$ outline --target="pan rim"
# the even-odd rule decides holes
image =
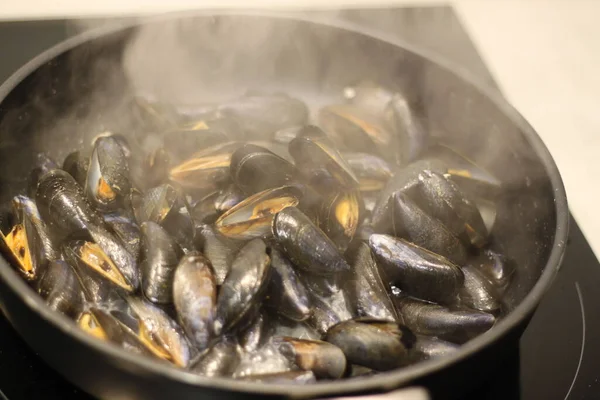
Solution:
[[[145,24],[182,19],[228,16],[272,18],[284,19],[325,26],[369,37],[406,50],[452,73],[485,96],[520,129],[540,160],[549,177],[554,193],[556,220],[555,236],[551,252],[538,280],[518,306],[489,331],[468,342],[453,354],[439,359],[425,361],[410,367],[375,375],[366,379],[329,382],[295,386],[238,381],[227,378],[207,378],[174,368],[163,363],[135,354],[121,351],[117,346],[97,340],[81,331],[66,317],[50,309],[44,302],[17,274],[0,256],[0,276],[30,309],[72,338],[93,349],[119,360],[150,371],[165,378],[196,387],[251,394],[276,395],[298,398],[339,395],[354,393],[388,391],[400,387],[466,359],[489,346],[512,330],[533,312],[555,277],[560,267],[564,253],[568,234],[569,214],[566,193],[558,168],[547,148],[533,127],[498,93],[481,82],[463,67],[410,43],[353,23],[310,15],[269,11],[243,10],[200,10],[191,12],[176,12],[133,20],[119,21],[85,32],[61,42],[38,55],[16,71],[0,87],[0,104],[28,76],[48,61],[78,46],[107,35],[122,32]]]

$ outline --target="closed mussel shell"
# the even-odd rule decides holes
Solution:
[[[240,332],[238,336],[239,342],[240,345],[245,352],[250,352],[255,351],[265,344],[270,336],[270,332],[272,327],[267,313],[261,310],[248,327]]]
[[[350,270],[350,267],[339,252],[335,244],[305,215],[295,207],[288,207],[277,214],[273,221],[273,232],[275,239],[286,255],[297,267],[314,274],[321,275],[329,275]]]
[[[451,303],[455,302],[456,297],[463,284],[464,277],[460,268],[445,258],[402,239],[395,238],[387,235],[374,234],[369,237],[369,245],[377,262],[381,267],[390,281],[409,294],[422,299],[444,303]]]
[[[479,270],[471,266],[466,266],[462,269],[464,276],[464,284],[459,294],[460,302],[464,306],[474,309],[487,312],[495,312],[501,309],[501,297],[499,292],[490,280]]]
[[[141,284],[143,292],[147,299],[158,304],[168,304],[172,302],[173,298],[173,282],[177,266],[182,254],[183,254],[181,249],[161,226],[152,221],[148,221],[141,224],[141,229],[143,237],[143,252],[140,267],[142,278]]]
[[[490,280],[497,290],[498,295],[502,295],[513,279],[513,276],[516,272],[516,267],[513,261],[502,255],[502,254],[490,249],[485,249],[468,264],[480,272]]]
[[[172,288],[175,307],[178,316],[185,331],[195,345],[200,349],[206,348],[212,334],[215,308],[217,295],[217,288],[213,270],[209,260],[199,253],[189,253],[182,258],[175,272],[174,281]]]
[[[225,336],[220,339],[212,345],[194,361],[190,367],[191,371],[203,376],[211,377],[220,376],[231,376],[237,368],[241,358],[240,349],[236,340]]]
[[[196,226],[198,248],[210,262],[213,268],[217,285],[221,286],[229,272],[232,263],[239,249],[243,242],[233,240],[222,235],[215,230],[213,226],[204,224],[200,224]]]
[[[345,287],[350,293],[349,297],[354,307],[357,311],[358,316],[395,321],[398,317],[387,288],[388,281],[386,277],[382,278],[380,269],[373,258],[369,244],[364,242],[360,244],[353,261],[353,279],[349,280]]]
[[[60,167],[51,157],[44,153],[39,153],[35,155],[33,167],[29,174],[28,179],[28,192],[27,190],[28,196],[35,197],[35,193],[37,192],[37,187],[39,180],[43,175],[52,170]]]
[[[393,215],[392,219],[395,235],[406,238],[411,242],[419,246],[442,256],[460,266],[464,265],[467,259],[467,252],[466,248],[460,240],[455,236],[438,220],[430,216],[418,207],[416,203],[403,193],[398,192],[392,197],[393,205]]]
[[[414,345],[416,339],[413,333],[407,328],[394,322],[382,320],[358,319],[343,322],[331,327],[325,336],[325,340],[339,347],[344,353],[349,363],[361,365],[379,371],[387,371],[403,365],[409,355],[409,351]]]
[[[432,303],[426,302],[403,295],[394,297],[394,301],[402,321],[407,326],[416,333],[424,335],[435,336],[441,339],[460,344],[490,329],[496,321],[495,317],[491,314],[472,309],[460,308],[448,308]]]
[[[275,309],[279,314],[296,321],[304,321],[311,315],[311,306],[308,292],[306,288],[295,271],[293,265],[278,251],[272,248],[271,253],[271,260],[272,274],[267,291],[267,295],[264,304],[267,307]]]
[[[81,285],[76,275],[71,266],[62,260],[56,260],[49,263],[39,280],[37,286],[37,290],[40,295],[46,302],[50,308],[64,314],[73,319],[77,317],[83,310],[85,299]]]
[[[260,306],[268,284],[271,272],[271,260],[265,243],[260,239],[254,239],[241,248],[233,262],[219,293],[217,301],[217,318],[214,325],[214,330],[217,335],[246,327],[252,321]]]
[[[480,213],[475,203],[466,198],[456,184],[442,175],[425,169],[419,176],[419,184],[415,191],[415,201],[430,215],[444,223],[451,233],[460,238],[465,236],[467,244],[481,247],[486,244],[488,232]]]
[[[104,220],[107,226],[116,234],[132,257],[137,260],[139,257],[142,245],[142,233],[137,223],[133,217],[129,216],[124,213],[116,212],[117,213],[104,214]]]
[[[63,162],[62,169],[70,174],[74,178],[77,183],[83,187],[85,184],[87,177],[88,170],[90,162],[90,158],[88,156],[84,155],[82,151],[76,151],[71,153],[65,158]]]
[[[384,188],[387,182],[392,176],[393,172],[391,166],[384,160],[376,155],[359,152],[346,152],[341,155],[346,161],[357,178],[359,183],[359,190],[366,192],[378,191]]]
[[[289,337],[275,337],[271,340],[278,347],[280,352],[301,369],[312,371],[317,378],[330,379],[338,379],[342,377],[346,369],[346,359],[344,354],[340,348],[330,343],[318,340],[308,340]]]

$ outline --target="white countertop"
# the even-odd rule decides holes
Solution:
[[[596,254],[600,256],[600,213],[596,209],[600,202],[600,178],[600,153],[600,100],[600,27],[597,17],[600,13],[600,1],[590,0],[551,1],[547,0],[451,0],[453,5],[507,98],[525,117],[539,133],[555,158],[564,180],[572,212]],[[249,4],[234,0],[172,0],[168,2],[156,0],[105,0],[98,2],[85,2],[74,0],[0,0],[0,19],[26,19],[118,15],[162,12],[198,8],[222,8],[240,6],[257,8],[264,7],[286,7],[335,8],[341,5],[362,6],[437,4],[442,2],[425,0],[380,0],[375,2],[367,0],[258,0]]]

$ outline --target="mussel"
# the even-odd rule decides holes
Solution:
[[[394,302],[401,317],[402,322],[416,333],[424,335],[435,336],[441,339],[460,344],[490,329],[496,321],[495,317],[491,314],[471,309],[463,308],[448,308],[435,304],[412,298],[402,294],[400,294],[394,297]]]
[[[399,93],[395,93],[390,100],[384,112],[384,118],[390,130],[393,132],[396,143],[394,155],[397,165],[404,165],[417,159],[424,151],[428,143],[429,137],[422,120],[412,108],[407,98]]]
[[[265,306],[275,309],[279,314],[296,321],[304,321],[310,316],[311,312],[309,293],[295,271],[293,265],[278,251],[272,248],[271,253],[271,258],[272,276],[267,289],[267,294],[265,300]]]
[[[354,173],[358,180],[358,186],[361,191],[366,192],[377,191],[383,189],[388,181],[392,176],[392,169],[386,161],[376,155],[359,152],[346,152],[341,155],[346,161]]]
[[[488,232],[480,213],[476,205],[465,197],[455,183],[438,173],[427,170],[423,170],[419,176],[419,184],[415,190],[415,201],[430,215],[444,223],[451,233],[460,238],[465,237],[467,242],[477,247],[481,247],[486,244]]]
[[[231,184],[224,189],[215,197],[214,202],[214,208],[218,213],[222,213],[227,211],[238,204],[245,199],[245,196],[239,188],[235,184]]]
[[[254,194],[265,190],[292,184],[298,179],[299,173],[295,166],[288,161],[265,148],[251,144],[247,144],[238,148],[231,157],[231,175],[236,185],[243,191],[248,194]]]
[[[307,179],[314,181],[313,175],[323,170],[327,171],[333,179],[333,182],[344,188],[349,189],[357,188],[359,184],[358,179],[346,161],[324,133],[317,126],[307,126],[300,132],[299,136],[292,140],[289,145],[289,151],[296,163]]]
[[[228,337],[223,337],[211,346],[194,361],[191,365],[191,371],[203,376],[211,377],[220,376],[231,376],[235,371],[240,361],[241,353],[237,341]]]
[[[124,196],[129,194],[131,186],[129,178],[129,170],[128,161],[121,144],[112,136],[108,136],[97,139],[90,160],[85,186],[87,196],[97,207],[114,210],[120,206]]]
[[[416,341],[415,335],[406,327],[390,321],[370,319],[359,319],[342,322],[330,328],[325,336],[325,340],[339,347],[344,353],[349,363],[361,365],[379,371],[387,371],[403,365],[409,355],[409,351],[414,345]]]
[[[234,142],[225,142],[203,150],[193,155],[179,164],[171,168],[169,175],[170,180],[188,189],[201,190],[215,190],[227,182],[230,178],[230,165],[232,154],[239,145]]]
[[[0,231],[0,248],[4,254],[9,260],[13,266],[26,281],[35,281],[42,275],[45,268],[49,262],[57,259],[57,252],[54,247],[45,223],[42,220],[36,205],[34,201],[24,196],[15,196],[12,201],[13,215],[16,220],[10,231],[5,234]]]
[[[326,198],[322,203],[317,218],[317,222],[320,227],[337,246],[340,251],[345,251],[352,240],[361,220],[361,216],[364,214],[362,200],[360,193],[356,190],[341,191]]]
[[[312,313],[307,324],[322,335],[326,334],[331,327],[344,321],[350,320],[356,316],[348,297],[350,297],[343,290],[340,290],[327,296],[312,293],[311,298],[311,302],[313,306]]]
[[[395,321],[398,320],[398,316],[388,293],[387,285],[388,281],[387,277],[382,277],[382,272],[377,264],[374,260],[368,243],[363,242],[359,246],[354,257],[353,268],[353,278],[346,283],[346,289],[350,294],[349,298],[357,312],[358,316]]]
[[[182,250],[178,245],[161,226],[152,221],[148,221],[141,224],[141,229],[143,237],[143,252],[140,265],[142,290],[147,299],[158,304],[170,304],[173,300],[173,283],[176,269],[182,254]]]
[[[238,335],[240,345],[245,352],[250,352],[255,351],[264,345],[269,338],[271,329],[269,318],[266,313],[261,311],[257,315],[249,326]]]
[[[332,344],[318,340],[308,340],[289,337],[274,337],[272,341],[278,347],[279,351],[302,370],[312,371],[317,378],[330,379],[340,379],[346,370],[346,359],[344,354],[341,349]]]
[[[220,216],[215,223],[215,226],[222,235],[236,239],[249,239],[257,237],[263,237],[271,234],[271,226],[275,215],[286,207],[292,207],[298,204],[302,195],[299,189],[293,186],[283,186],[283,187],[265,190],[247,198]]]
[[[512,281],[513,276],[516,272],[516,268],[513,262],[501,254],[490,249],[486,249],[479,254],[480,255],[468,264],[488,278],[495,287],[499,295],[503,294]]]
[[[493,312],[497,311],[501,308],[500,295],[498,291],[490,280],[479,270],[471,266],[466,266],[462,268],[464,276],[464,285],[459,294],[461,304],[467,307],[478,310],[488,312]]]
[[[229,271],[234,258],[241,245],[239,241],[235,241],[220,234],[211,225],[199,224],[196,229],[198,240],[198,248],[209,260],[213,268],[217,285],[221,286],[224,282],[225,278]]]
[[[51,309],[58,311],[74,319],[79,316],[83,309],[85,300],[81,285],[71,266],[62,260],[54,260],[49,263],[44,271],[37,284],[37,290],[40,295],[46,302]]]
[[[45,174],[51,170],[59,168],[58,164],[51,158],[47,154],[43,153],[39,153],[35,155],[34,165],[29,174],[28,181],[28,196],[34,197],[37,190],[37,186],[40,178]]]
[[[390,281],[409,294],[422,299],[444,303],[454,303],[457,295],[463,284],[465,278],[460,268],[445,258],[413,244],[405,240],[386,235],[374,234],[369,237],[369,245],[377,261]]]
[[[216,302],[217,288],[213,270],[209,261],[199,253],[189,253],[182,258],[176,269],[172,289],[174,302],[177,313],[184,329],[195,345],[200,349],[206,348],[212,335],[214,315]]]
[[[217,318],[214,324],[214,331],[216,335],[229,332],[237,328],[242,328],[251,322],[257,311],[265,293],[271,271],[271,261],[267,247],[261,239],[253,239],[240,250],[232,264],[219,293],[217,301]]]
[[[273,232],[275,239],[289,259],[298,267],[313,274],[324,275],[329,275],[350,270],[350,267],[338,251],[335,244],[305,215],[295,207],[288,207],[279,212],[273,220]]]
[[[84,155],[82,151],[76,151],[71,153],[65,158],[63,162],[62,169],[70,174],[75,180],[75,181],[84,188],[87,177],[89,167],[90,163],[90,159],[88,156]]]
[[[403,237],[419,246],[442,256],[460,266],[465,264],[467,257],[467,250],[463,243],[455,236],[438,220],[425,213],[418,205],[405,194],[400,191],[390,198],[392,211],[390,216],[395,236]]]

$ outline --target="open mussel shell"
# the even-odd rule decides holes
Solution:
[[[6,234],[0,232],[0,250],[24,279],[30,282],[37,280],[43,273],[48,263],[57,258],[57,253],[50,238],[50,234],[38,211],[36,204],[29,197],[19,195],[13,198],[12,203],[14,224]]]
[[[328,379],[338,379],[342,377],[346,370],[346,357],[340,348],[330,343],[318,340],[308,340],[289,337],[274,337],[272,340],[273,344],[278,347],[279,351],[298,367],[303,370],[312,371],[317,378]]]
[[[317,222],[320,227],[337,246],[340,251],[344,252],[353,238],[361,220],[361,217],[364,213],[362,199],[360,193],[356,190],[350,190],[348,191],[341,191],[326,198],[322,203],[317,218]]]
[[[181,259],[175,273],[172,289],[175,308],[180,321],[185,331],[197,348],[202,349],[206,348],[212,335],[217,292],[217,287],[213,270],[209,260],[199,253],[189,253]]]
[[[338,105],[331,105],[321,109],[318,116],[319,124],[339,148],[354,151],[361,151],[386,156],[392,148],[393,140],[393,134],[383,123],[381,119],[365,110],[351,104],[342,104]]]
[[[354,277],[346,283],[345,288],[350,293],[349,298],[359,317],[368,317],[394,321],[398,320],[398,316],[388,292],[387,286],[388,282],[387,277],[382,277],[382,272],[373,258],[368,242],[362,242],[356,251],[352,265]]]
[[[86,194],[89,199],[98,207],[103,209],[114,210],[120,206],[122,198],[129,193],[131,186],[129,178],[129,167],[127,158],[120,143],[112,136],[99,138],[96,142],[90,160],[85,186]]]
[[[232,264],[230,269],[220,290],[217,302],[217,318],[214,324],[214,331],[217,335],[244,328],[252,321],[258,311],[266,290],[269,281],[271,270],[271,261],[267,247],[261,239],[254,239],[241,248]]]
[[[465,237],[468,244],[478,247],[484,246],[487,241],[488,232],[480,213],[475,203],[466,198],[456,184],[442,175],[425,169],[419,176],[419,185],[414,189],[415,200],[428,214],[444,223],[451,233],[460,238]]]
[[[82,287],[76,275],[71,266],[61,259],[50,262],[39,279],[37,285],[37,290],[41,297],[45,300],[47,305],[52,309],[62,313],[73,319],[79,316],[83,309],[85,300]]]
[[[421,155],[428,145],[429,135],[425,128],[422,120],[411,106],[405,96],[399,93],[394,93],[387,106],[384,112],[384,118],[387,126],[394,135],[395,147],[394,152],[395,160],[398,165],[405,165],[415,160]]]
[[[223,104],[219,107],[219,111],[225,115],[234,117],[239,121],[248,136],[254,138],[268,138],[275,132],[283,128],[305,124],[308,118],[308,108],[305,103],[298,99],[290,96],[284,93],[275,93],[249,92],[243,96]]]
[[[288,161],[263,147],[251,144],[245,144],[237,149],[231,157],[231,175],[235,184],[244,192],[248,194],[254,194],[269,189],[289,185],[295,183],[298,179],[299,173],[295,166]]]
[[[244,380],[263,383],[286,384],[298,384],[300,385],[316,383],[316,377],[312,371],[288,371],[284,372],[265,374],[247,375],[240,379]]]
[[[134,291],[135,287],[127,278],[106,253],[95,243],[84,240],[75,240],[63,244],[63,254],[66,260],[73,266],[78,277],[82,285],[85,297],[89,301],[98,304],[110,302],[118,295],[124,293],[130,293]]]
[[[140,341],[138,336],[128,327],[122,323],[119,319],[115,318],[108,309],[93,306],[81,313],[77,321],[77,325],[85,332],[95,338],[111,342],[129,351],[147,356],[152,356],[152,354]]]
[[[196,153],[180,163],[172,167],[169,173],[169,179],[187,189],[208,191],[217,189],[230,180],[230,165],[232,154],[239,145],[234,142],[225,142],[205,149]]]
[[[62,169],[70,174],[75,180],[78,184],[84,187],[87,178],[88,170],[90,163],[90,159],[88,156],[84,155],[82,151],[74,151],[65,158],[63,162]]]
[[[141,228],[143,239],[143,251],[140,266],[142,290],[147,299],[158,304],[168,304],[172,302],[173,298],[173,282],[175,275],[176,268],[183,253],[179,246],[161,226],[151,221],[142,223]]]
[[[185,335],[180,326],[161,309],[151,303],[138,298],[128,297],[127,304],[136,318],[138,324],[136,333],[141,343],[157,357],[166,360],[179,367],[187,367],[192,356],[192,349]]]
[[[339,347],[344,353],[349,363],[360,365],[379,371],[387,371],[404,365],[409,355],[409,351],[414,345],[416,341],[415,335],[406,327],[390,321],[370,319],[358,319],[343,322],[331,327],[325,336],[325,340]]]
[[[271,226],[275,215],[286,207],[292,207],[298,204],[302,196],[301,190],[293,186],[285,186],[279,188],[267,189],[247,198],[220,216],[215,223],[215,226],[219,232],[225,236],[236,239],[249,239],[257,237],[264,237],[270,235],[272,231]]]
[[[346,161],[330,140],[318,127],[309,125],[304,128],[295,139],[292,140],[289,145],[289,152],[307,179],[311,180],[312,176],[321,169],[325,170],[329,173],[336,183],[342,187],[351,189],[358,187],[358,179]]]
[[[198,248],[210,262],[213,268],[217,285],[222,286],[226,276],[229,272],[232,263],[240,247],[242,242],[235,241],[220,234],[215,230],[213,226],[199,223],[196,227]]]
[[[494,200],[500,192],[502,188],[502,182],[491,173],[451,147],[440,144],[438,144],[429,148],[424,158],[430,160],[438,160],[447,165],[447,170],[443,173],[448,173],[453,181],[471,198],[483,198],[489,200]]]
[[[191,364],[190,369],[191,371],[200,375],[209,377],[222,376],[231,376],[235,371],[241,359],[241,351],[236,340],[230,337],[224,336],[214,343]]]
[[[304,321],[312,314],[311,305],[308,291],[300,279],[293,266],[278,250],[271,249],[271,264],[272,274],[267,291],[264,305],[275,310],[280,314],[290,319],[297,321]]]
[[[488,330],[494,325],[496,318],[491,314],[472,309],[460,308],[447,308],[440,305],[419,300],[401,294],[394,297],[394,302],[401,317],[402,322],[417,334],[435,336],[441,339],[454,343],[461,344],[478,335]]]
[[[393,203],[391,207],[392,212],[390,217],[393,225],[393,232],[395,236],[403,237],[419,246],[442,256],[460,266],[465,265],[467,258],[467,250],[463,243],[447,229],[443,223],[429,215],[404,193],[398,192],[389,200]]]
[[[166,150],[171,154],[175,155],[180,159],[193,159],[193,154],[199,151],[213,147],[217,147],[224,143],[239,140],[243,138],[242,127],[235,118],[230,118],[220,115],[213,115],[206,118],[196,118],[181,124],[167,131],[163,135],[163,139]]]
[[[496,288],[483,272],[474,267],[468,265],[462,268],[464,276],[464,284],[459,294],[460,302],[461,305],[474,309],[487,312],[496,312],[502,307],[500,294]]]
[[[418,298],[443,303],[454,303],[457,295],[463,285],[464,277],[460,268],[445,258],[407,241],[387,235],[374,234],[369,237],[369,245],[378,264],[383,270],[390,281],[409,294]]]
[[[384,160],[376,155],[359,152],[346,152],[341,154],[353,172],[358,180],[360,191],[367,192],[378,191],[384,188],[387,182],[392,176],[393,172],[391,166]]]
[[[339,252],[336,246],[326,234],[320,229],[305,215],[295,207],[289,207],[284,209],[276,215],[273,221],[273,232],[275,239],[289,259],[298,267],[313,274],[322,275],[329,275],[350,270],[350,267]]]

